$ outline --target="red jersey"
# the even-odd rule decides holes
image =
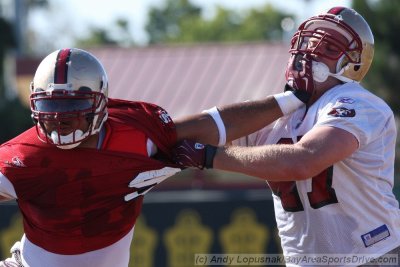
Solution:
[[[176,134],[173,122],[162,108],[152,104],[109,99],[108,107],[109,117],[106,123],[106,136],[100,149],[77,148],[69,150],[62,150],[38,140],[34,127],[28,130],[0,147],[0,170],[12,183],[17,194],[19,207],[22,214],[25,234],[30,241],[48,251],[59,254],[79,254],[109,246],[127,234],[133,227],[141,209],[143,196],[139,196],[131,201],[125,202],[124,196],[135,191],[148,190],[149,186],[142,188],[128,188],[129,183],[142,172],[174,165],[148,158],[146,144],[148,137],[155,143],[161,153],[168,157],[168,150],[176,141]]]

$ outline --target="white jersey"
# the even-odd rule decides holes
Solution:
[[[309,108],[303,121],[304,108],[245,138],[235,141],[234,144],[251,146],[280,143],[294,143],[314,127],[325,126],[337,127],[352,133],[359,141],[359,148],[349,157],[335,164],[317,176],[306,180],[291,182],[268,182],[275,194],[279,191],[280,198],[277,194],[273,195],[276,219],[284,255],[289,257],[307,254],[369,254],[382,255],[400,245],[400,214],[399,205],[393,193],[396,128],[392,110],[380,99],[353,82],[331,88]],[[302,266],[297,264],[287,266]]]

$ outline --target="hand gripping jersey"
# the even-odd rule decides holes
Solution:
[[[68,150],[62,150],[39,141],[33,127],[0,147],[0,170],[11,182],[17,194],[19,207],[22,214],[25,234],[30,241],[50,252],[66,255],[79,254],[99,249],[114,243],[131,231],[140,212],[142,204],[141,192],[146,192],[157,183],[151,183],[143,188],[129,188],[130,182],[140,173],[150,170],[158,170],[172,165],[149,158],[147,154],[146,142],[149,137],[167,158],[169,154],[168,150],[176,141],[175,125],[164,110],[152,104],[114,100],[110,99],[108,104],[109,118],[106,124],[106,135],[101,150],[80,148]],[[123,197],[135,191],[139,192],[137,198],[126,202]]]
[[[340,128],[353,134],[359,142],[359,148],[349,157],[329,167],[318,175],[303,181],[289,182],[268,182],[273,194],[276,219],[282,246],[285,256],[294,256],[304,254],[367,254],[382,255],[400,245],[400,209],[392,191],[394,180],[394,151],[396,135],[396,128],[392,111],[383,101],[355,83],[349,83],[331,88],[315,103],[310,107],[303,120],[305,108],[279,120],[266,128],[247,137],[239,140],[236,144],[249,146],[282,143],[295,143],[313,127],[328,126]],[[288,263],[288,266],[302,266],[302,263]],[[268,181],[268,173],[264,174]]]

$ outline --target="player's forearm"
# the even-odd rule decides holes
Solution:
[[[320,126],[314,128],[302,137],[300,141],[295,144],[285,144],[269,145],[250,147],[240,147],[234,146],[222,148],[218,148],[213,158],[213,168],[229,171],[238,172],[272,181],[299,180],[306,179],[317,175],[326,170],[334,164],[347,158],[357,150],[359,146],[358,140],[353,134],[342,129],[329,126]],[[207,157],[210,162],[211,157]]]
[[[249,147],[238,147],[232,146],[230,147],[218,148],[213,161],[213,168],[216,169],[241,173],[248,175],[253,176],[272,181],[290,181],[307,179],[316,172],[312,167],[297,160],[302,157],[308,161],[312,156],[309,152],[302,148],[291,145],[267,145],[269,146]]]
[[[274,97],[270,96],[262,100],[244,102],[223,106],[218,108],[226,133],[226,140],[227,142],[252,133],[262,128],[271,123],[283,115],[281,110]],[[179,119],[174,120],[177,128],[178,140],[187,139],[191,139],[203,143],[217,145],[219,141],[219,134],[220,132],[213,118],[206,113],[202,113]]]
[[[262,100],[254,101],[250,101],[238,104],[225,106],[219,108],[222,119],[223,119],[227,134],[227,142],[231,141],[252,133],[263,128],[283,116],[283,114],[278,104],[273,96],[270,96]]]

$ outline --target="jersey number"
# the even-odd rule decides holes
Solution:
[[[317,209],[330,204],[337,203],[338,202],[334,188],[332,188],[332,182],[333,166],[331,166],[319,174],[312,178],[312,191],[307,193],[311,208]],[[268,182],[269,186],[274,194],[280,198],[283,207],[285,211],[292,212],[303,211],[304,208],[302,203],[297,189],[296,182],[292,181],[285,181],[281,182]],[[293,143],[291,139],[287,138],[283,138],[277,143],[285,144],[289,144]]]

